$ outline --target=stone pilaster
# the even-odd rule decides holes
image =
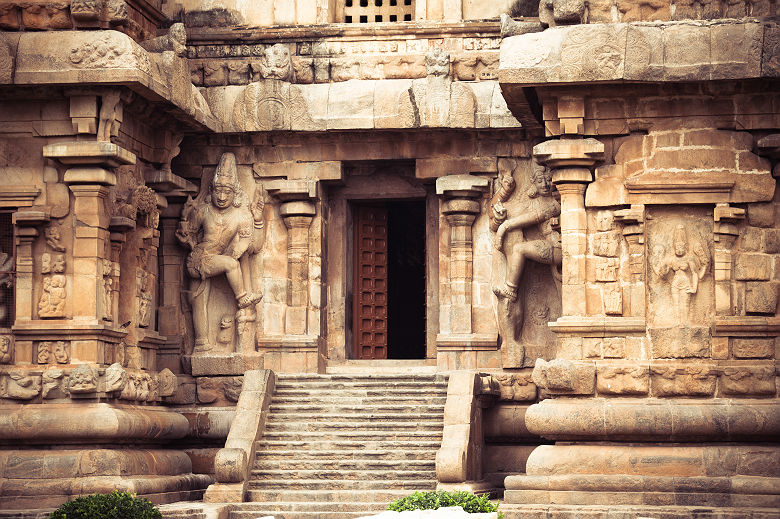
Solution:
[[[440,331],[437,337],[437,347],[439,352],[487,349],[496,349],[496,334],[475,334],[473,323],[474,256],[473,227],[475,221],[481,212],[483,195],[489,188],[488,178],[469,175],[450,175],[438,179],[436,183],[436,193],[441,198],[440,211],[447,226],[441,231],[448,234],[446,256],[449,262],[446,269],[448,273],[439,292],[444,295],[440,310]]]
[[[287,232],[287,273],[286,302],[284,314],[284,334],[280,336],[269,336],[258,333],[257,342],[259,351],[264,354],[264,364],[266,368],[284,371],[319,371],[324,362],[323,354],[320,350],[324,345],[320,334],[321,313],[318,296],[315,300],[312,295],[321,289],[320,265],[322,253],[314,243],[321,243],[321,236],[311,232],[312,224],[317,218],[317,206],[319,202],[318,181],[310,179],[293,180],[279,179],[266,182],[263,186],[269,194],[279,202],[279,214]]]
[[[560,219],[562,254],[562,316],[586,315],[585,258],[587,243],[587,222],[584,201],[585,188],[592,179],[592,174],[590,170],[603,155],[604,145],[595,139],[563,138],[544,142],[534,147],[534,155],[539,163],[543,164],[552,170],[552,181],[561,195],[561,215]]]

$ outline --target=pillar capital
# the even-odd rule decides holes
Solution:
[[[463,174],[459,175],[450,175],[438,178],[436,181],[436,194],[445,198],[460,198],[473,199],[478,198],[489,189],[489,179],[485,177],[480,177],[468,174]]]
[[[596,139],[592,138],[581,138],[577,137],[571,138],[565,137],[560,139],[549,140],[536,145],[533,149],[533,154],[537,161],[553,169],[569,167],[575,167],[592,168],[595,164],[603,159],[604,151],[604,144]]]

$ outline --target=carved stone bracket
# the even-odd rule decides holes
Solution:
[[[309,291],[310,284],[309,273],[309,229],[315,215],[318,192],[316,180],[275,180],[264,184],[268,193],[280,202],[279,212],[288,231],[287,255],[288,263],[288,275],[287,308],[285,320],[285,333],[291,335],[306,335],[315,331],[308,329]]]
[[[470,345],[467,337],[472,334],[472,295],[473,273],[473,241],[472,226],[481,209],[480,199],[490,186],[487,178],[468,175],[449,175],[436,180],[436,193],[442,198],[441,211],[450,227],[450,244],[449,289],[450,296],[449,315],[442,320],[449,323],[449,334],[441,334],[437,341],[452,342],[452,335],[463,336],[466,345]]]

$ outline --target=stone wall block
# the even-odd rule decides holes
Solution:
[[[757,314],[774,315],[777,309],[778,295],[778,288],[780,284],[772,282],[747,282],[745,289],[745,311],[750,314]]]
[[[735,256],[734,271],[734,279],[741,281],[765,281],[770,279],[772,270],[771,257],[765,254],[749,253],[740,253]]]
[[[764,242],[765,252],[771,254],[775,254],[780,253],[780,229],[766,229],[764,235]]]
[[[648,331],[652,346],[652,358],[658,359],[667,358],[705,358],[711,356],[711,336],[709,327],[680,326],[669,328],[650,328]]]
[[[763,28],[757,24],[724,24],[722,25],[713,25],[710,29],[711,58],[713,67],[711,79],[734,79],[746,77],[761,77],[761,63]]]
[[[732,355],[736,358],[773,358],[775,350],[775,338],[733,338],[731,345]]]

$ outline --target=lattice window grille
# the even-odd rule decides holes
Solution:
[[[412,21],[414,16],[414,0],[344,0],[343,16],[341,21],[345,23],[371,23],[394,22]]]

